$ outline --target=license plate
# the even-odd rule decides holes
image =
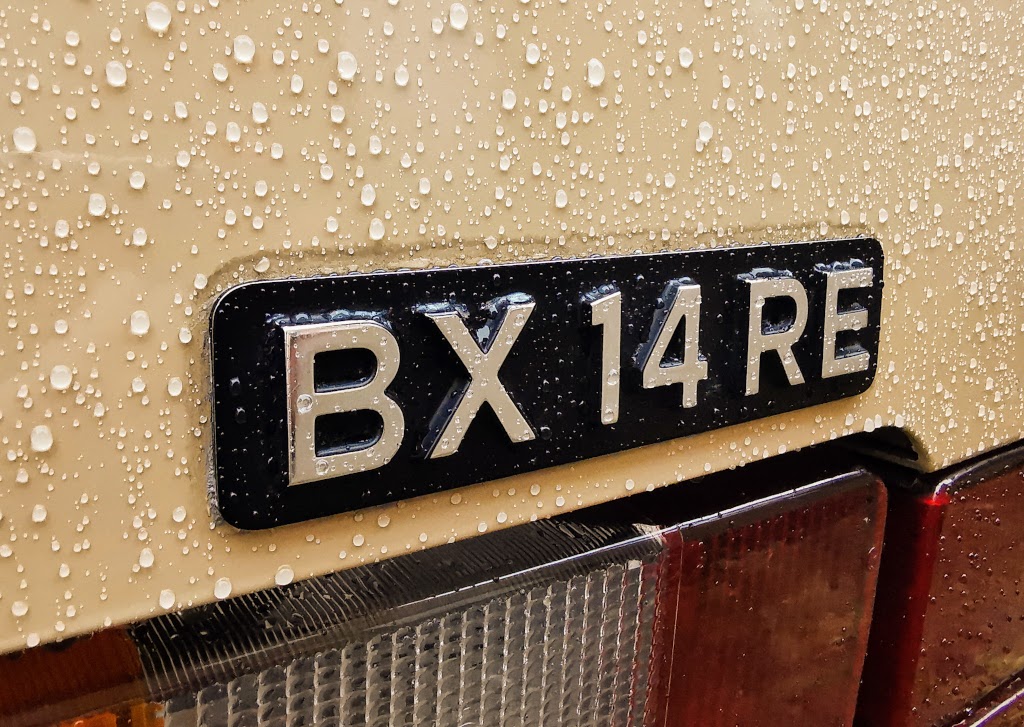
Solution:
[[[868,389],[876,372],[884,256],[877,240],[856,239],[415,271],[404,271],[253,282],[229,289],[211,313],[217,506],[225,521],[242,529],[262,529],[453,488],[688,435],[856,395]]]

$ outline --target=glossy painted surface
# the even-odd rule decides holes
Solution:
[[[683,480],[855,432],[895,425],[913,438],[924,469],[934,469],[1020,438],[1023,427],[1019,153],[1024,132],[1022,4],[1005,0],[977,3],[740,2],[595,4],[474,2],[454,14],[447,3],[233,3],[221,0],[156,4],[121,2],[9,4],[0,14],[0,218],[5,325],[0,336],[0,535],[0,650],[13,650],[402,553]],[[208,509],[211,463],[209,308],[221,291],[244,281],[290,276],[857,236],[880,239],[887,264],[878,376],[872,389],[857,398],[578,464],[259,534],[244,534],[212,520]]]

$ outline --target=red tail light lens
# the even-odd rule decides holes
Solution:
[[[907,490],[892,490],[883,564],[857,723],[873,726],[952,724],[968,718],[979,709],[1001,699],[1007,683],[1024,670],[1024,603],[1022,559],[1024,544],[1024,448],[1017,448],[986,459],[933,482],[924,477]]]
[[[800,484],[779,476],[784,463],[711,478],[564,518],[527,525],[450,546],[146,621],[127,630],[145,677],[131,682],[157,710],[108,705],[112,689],[71,698],[54,692],[47,704],[1,703],[4,724],[28,726],[96,712],[120,725],[132,722],[132,714],[156,715],[168,727],[266,725],[594,725],[661,727],[748,724],[849,724],[864,652],[885,512],[885,492],[877,481],[863,472],[813,464]],[[0,659],[0,683],[18,662]]]

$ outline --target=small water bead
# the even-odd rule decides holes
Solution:
[[[27,153],[34,152],[37,147],[37,140],[34,131],[28,127],[19,127],[14,129],[13,135],[13,139],[15,147],[19,152]]]
[[[93,193],[89,195],[88,207],[88,211],[91,216],[96,217],[102,217],[105,213],[107,209],[107,202],[104,195],[97,193]]]
[[[369,228],[369,235],[371,240],[378,241],[384,238],[385,232],[385,227],[383,222],[378,218],[374,218],[371,222]]]
[[[602,62],[596,58],[592,58],[587,62],[586,77],[588,85],[593,88],[601,87],[606,77],[606,72]]]
[[[281,586],[290,584],[294,579],[294,571],[290,566],[284,565],[279,567],[275,574],[275,578],[274,578],[276,585]]]
[[[146,181],[144,173],[137,170],[130,173],[129,178],[129,184],[132,189],[136,190],[140,190],[144,188]]]
[[[160,592],[158,601],[161,608],[168,610],[174,606],[175,602],[175,595],[173,591],[169,589],[164,589]]]
[[[251,64],[254,58],[256,49],[254,41],[248,35],[238,35],[233,40],[233,56],[236,61],[242,64]]]
[[[111,87],[120,88],[126,86],[127,74],[125,66],[120,61],[112,61],[106,64],[106,81]]]
[[[30,434],[30,445],[33,452],[43,453],[49,451],[53,444],[53,437],[52,432],[48,425],[42,424],[33,428]]]
[[[679,49],[679,62],[682,68],[687,69],[691,67],[694,59],[693,53],[691,49],[687,47],[684,47]]]
[[[167,31],[171,22],[171,12],[164,3],[155,1],[148,4],[145,12],[147,25],[151,31],[162,34]]]
[[[50,383],[52,388],[59,391],[65,391],[71,386],[72,380],[72,371],[68,366],[59,364],[53,367],[50,374]]]
[[[338,53],[337,65],[337,69],[340,77],[344,80],[349,81],[353,80],[358,70],[358,64],[354,55],[346,50]]]
[[[536,44],[530,43],[526,49],[526,61],[531,65],[535,65],[539,62],[541,54],[540,48]]]
[[[141,551],[139,557],[139,563],[140,567],[147,569],[153,566],[155,560],[155,556],[151,548],[145,546]]]
[[[228,598],[232,591],[232,584],[229,578],[220,578],[215,582],[214,589],[214,595],[218,600],[222,600]]]
[[[150,318],[148,312],[141,310],[137,310],[132,313],[130,317],[130,329],[132,333],[137,336],[144,336],[150,331]]]
[[[450,6],[449,13],[449,24],[456,30],[464,30],[467,25],[469,17],[467,8],[461,3],[454,3]]]
[[[373,205],[375,201],[376,195],[375,189],[372,184],[366,184],[362,187],[360,198],[363,205],[368,207]]]

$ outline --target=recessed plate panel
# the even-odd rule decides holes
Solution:
[[[855,395],[869,388],[876,370],[883,270],[881,245],[869,238],[419,271],[403,271],[246,283],[224,293],[212,313],[213,386],[216,433],[216,503],[225,521],[244,529],[267,528],[445,490],[683,436]]]

